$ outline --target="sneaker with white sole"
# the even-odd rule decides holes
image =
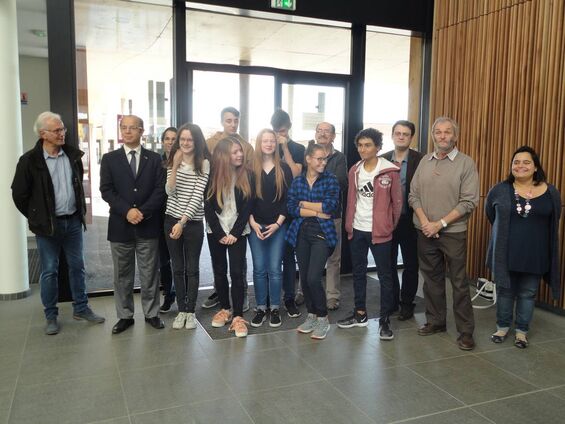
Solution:
[[[249,323],[239,316],[237,316],[233,319],[232,323],[229,328],[229,331],[234,331],[236,337],[246,337],[248,334],[247,324],[249,324]]]
[[[196,318],[194,313],[187,313],[186,316],[186,320],[185,329],[195,329],[197,326]]]
[[[187,316],[187,313],[183,312],[179,312],[175,318],[173,322],[172,327],[174,329],[180,329],[184,328]]]
[[[212,326],[216,328],[219,328],[224,326],[229,322],[232,320],[232,315],[230,311],[226,309],[221,309],[220,311],[215,314],[212,320]]]
[[[318,317],[312,333],[310,337],[313,339],[321,340],[325,338],[327,334],[330,329],[330,324],[327,316],[323,317]]]
[[[270,313],[270,317],[269,326],[274,328],[282,326],[282,322],[280,314],[279,309],[272,309]]]
[[[209,309],[214,307],[219,304],[219,300],[217,292],[213,292],[201,305],[201,307],[205,309]]]
[[[257,328],[262,326],[266,319],[266,310],[261,309],[257,309],[256,314],[251,321],[251,326],[255,327]]]
[[[391,340],[395,337],[394,336],[393,332],[390,327],[390,322],[388,320],[380,322],[379,336],[380,340]]]
[[[316,314],[308,313],[306,320],[297,328],[297,331],[301,333],[306,334],[310,333],[314,331],[314,328],[317,322],[317,318]]]
[[[363,314],[360,313],[355,309],[351,315],[337,322],[337,326],[344,329],[356,327],[366,327],[368,324],[368,320],[367,313]]]

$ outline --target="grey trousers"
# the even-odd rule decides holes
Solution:
[[[111,242],[111,249],[114,268],[114,293],[117,316],[120,319],[128,319],[134,316],[134,306],[133,293],[136,257],[137,261],[140,280],[142,309],[146,318],[156,317],[159,313],[159,281],[158,276],[159,254],[159,247],[158,238],[150,239],[137,238],[134,242]]]
[[[326,299],[335,299],[339,300],[341,295],[340,288],[340,269],[341,261],[342,227],[342,218],[333,219],[337,234],[337,243],[332,254],[328,259],[326,265]]]
[[[418,231],[418,254],[420,269],[424,279],[423,289],[426,308],[426,314],[427,322],[433,325],[442,326],[446,325],[446,268],[452,286],[453,298],[453,310],[457,331],[473,334],[474,328],[474,317],[470,294],[469,282],[466,273],[467,239],[467,232],[451,233],[440,233],[440,238],[428,238]]]

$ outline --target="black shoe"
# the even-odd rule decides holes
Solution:
[[[135,319],[132,318],[128,319],[121,319],[116,323],[112,329],[112,333],[114,334],[118,334],[126,330],[131,326],[134,325],[134,320]]]
[[[300,316],[301,314],[296,305],[294,300],[293,299],[285,301],[285,308],[289,317],[291,318],[295,318]]]
[[[174,305],[175,299],[176,298],[172,297],[165,296],[164,299],[163,303],[160,308],[160,312],[163,313],[168,313],[170,310],[173,303]]]
[[[219,304],[219,300],[217,292],[213,292],[202,304],[201,307],[205,309],[209,309],[214,307]]]
[[[257,328],[257,327],[261,327],[263,323],[266,319],[266,311],[261,309],[257,309],[256,314],[253,318],[250,323],[250,325]]]
[[[148,318],[146,316],[145,321],[146,323],[150,324],[153,328],[158,329],[162,329],[166,326],[164,326],[164,322],[157,316],[154,316],[156,317]]]
[[[272,309],[270,313],[270,319],[269,326],[272,327],[280,327],[282,323],[280,315],[279,309]]]
[[[348,317],[337,322],[337,326],[340,328],[365,327],[368,325],[368,318],[366,313],[361,315],[358,311],[354,310],[351,316]]]
[[[395,337],[394,336],[393,332],[390,327],[390,322],[387,320],[380,323],[380,325],[379,336],[380,340],[391,340]]]
[[[398,320],[403,321],[410,319],[414,316],[414,312],[415,304],[411,303],[412,304],[402,304],[401,307],[400,313],[398,317]]]

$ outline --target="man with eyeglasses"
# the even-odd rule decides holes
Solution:
[[[133,292],[136,258],[139,272],[141,291],[141,303],[146,322],[156,329],[164,329],[164,324],[159,315],[159,282],[158,269],[159,263],[158,244],[160,232],[160,216],[165,195],[165,176],[160,155],[141,146],[141,139],[144,129],[143,120],[135,115],[123,116],[119,127],[123,142],[123,148],[104,154],[101,161],[100,174],[100,190],[103,198],[110,206],[108,225],[108,239],[111,245],[114,273],[115,302],[118,321],[112,329],[113,334],[121,333],[134,324],[134,307]]]
[[[328,310],[338,310],[340,303],[340,276],[341,254],[342,226],[342,206],[344,193],[347,193],[348,182],[347,179],[347,169],[346,158],[344,154],[334,148],[333,143],[336,137],[335,126],[327,122],[321,122],[316,126],[315,137],[315,142],[325,147],[326,158],[327,162],[325,170],[335,175],[339,183],[341,195],[339,205],[332,218],[336,229],[337,237],[337,243],[331,256],[328,258],[326,266],[326,290],[327,306]]]
[[[392,137],[395,149],[383,154],[384,158],[392,162],[400,168],[400,176],[403,198],[403,207],[399,222],[393,233],[391,252],[391,262],[394,287],[395,311],[400,304],[400,312],[398,319],[402,321],[412,318],[415,306],[414,301],[418,287],[417,233],[413,223],[413,211],[408,204],[408,198],[411,182],[423,154],[410,148],[415,132],[415,126],[411,121],[401,120],[395,123],[392,128]],[[398,249],[400,245],[403,261],[402,288],[398,277],[397,266]]]
[[[85,320],[92,323],[102,323],[106,320],[92,311],[89,306],[85,283],[85,269],[83,253],[83,232],[86,227],[85,223],[86,203],[82,182],[83,176],[82,151],[65,143],[66,129],[59,114],[47,111],[38,116],[34,125],[34,131],[40,137],[34,148],[24,154],[19,160],[11,187],[14,202],[19,211],[28,219],[29,228],[36,236],[37,246],[41,264],[40,289],[46,320],[45,335],[55,335],[61,330],[58,321],[58,275],[60,251],[64,253],[68,268],[69,281],[73,302],[73,318],[77,320]]]

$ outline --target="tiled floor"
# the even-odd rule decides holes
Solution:
[[[456,335],[451,316],[448,333],[426,337],[416,335],[417,325],[423,323],[423,314],[404,324],[393,318],[395,340],[388,342],[379,342],[377,322],[373,320],[367,329],[341,330],[333,327],[326,340],[316,342],[293,331],[277,332],[240,339],[212,341],[201,327],[194,331],[171,329],[172,314],[166,316],[166,330],[157,331],[145,324],[140,313],[133,328],[117,336],[110,334],[116,319],[112,297],[91,299],[92,309],[108,317],[105,325],[92,325],[72,320],[70,304],[62,305],[60,314],[61,332],[58,336],[44,336],[44,322],[36,285],[30,298],[0,303],[0,423],[175,423],[386,423],[390,422],[441,423],[565,423],[565,318],[536,309],[530,338],[531,346],[523,351],[514,348],[510,340],[499,346],[488,341],[494,325],[494,309],[476,311],[476,351],[464,353],[455,346]]]

